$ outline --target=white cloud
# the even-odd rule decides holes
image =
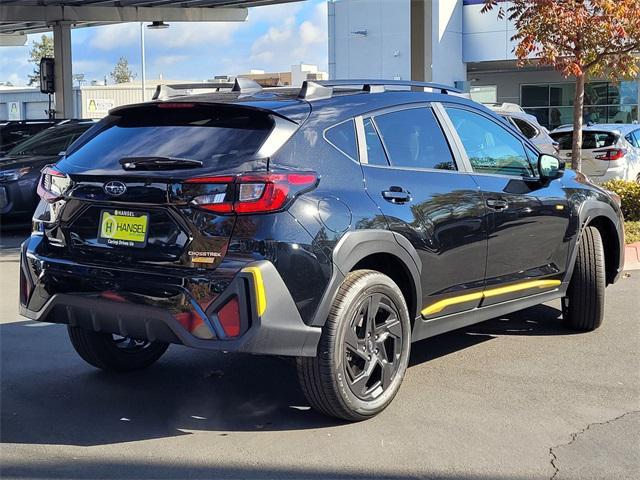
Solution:
[[[187,55],[163,55],[154,60],[154,64],[159,67],[164,67],[173,65],[177,63],[183,62],[191,58]]]
[[[292,65],[300,62],[316,64],[322,69],[327,68],[327,5],[323,2],[316,6],[313,17],[298,26],[295,17],[291,15],[286,17],[276,26],[270,28],[266,33],[255,40],[251,48],[250,60],[254,68],[260,68],[268,71],[279,70],[286,70]]]
[[[214,47],[227,44],[231,42],[233,38],[233,34],[240,28],[242,24],[237,22],[203,22],[201,23],[172,23],[168,29],[147,31],[147,38],[156,45],[172,48],[190,47],[199,46],[205,48],[209,46]]]
[[[124,24],[108,25],[95,28],[95,34],[89,43],[91,47],[101,50],[108,50],[119,49],[124,46],[128,46],[139,42],[140,32],[140,28],[138,23],[122,23]]]

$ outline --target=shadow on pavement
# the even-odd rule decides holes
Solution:
[[[121,375],[105,373],[86,365],[71,348],[64,326],[27,321],[0,325],[0,339],[2,370],[0,441],[7,443],[54,444],[89,446],[186,435],[192,430],[218,432],[222,437],[230,432],[311,429],[340,425],[339,421],[325,417],[310,410],[298,386],[295,369],[290,361],[275,358],[194,350],[174,345],[157,364],[145,371]],[[411,365],[416,365],[504,335],[549,335],[569,333],[558,320],[559,310],[542,305],[502,318],[413,344]]]
[[[240,468],[224,465],[180,465],[164,463],[130,462],[98,462],[80,458],[72,462],[56,461],[47,461],[42,463],[26,462],[6,462],[2,468],[3,476],[14,478],[45,479],[79,479],[102,478],[137,479],[248,479],[348,480],[346,479],[359,480],[371,479],[382,480],[408,480],[412,479],[429,480],[506,480],[507,477],[492,475],[451,475],[443,473],[396,474],[377,470],[373,473],[352,472],[326,469],[311,470],[290,468],[286,469],[270,467]],[[508,480],[519,480],[523,477],[509,476]]]

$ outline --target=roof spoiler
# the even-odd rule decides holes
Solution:
[[[361,86],[362,91],[370,93],[378,93],[386,91],[386,87],[409,87],[427,89],[444,94],[463,94],[462,90],[447,85],[428,82],[401,80],[358,79],[345,79],[343,80],[311,81],[304,81],[298,97],[307,100],[316,100],[330,98],[332,97],[334,87],[357,87]]]
[[[157,85],[156,90],[151,100],[165,100],[176,97],[194,94],[194,90],[206,90],[212,92],[228,91],[249,94],[261,91],[262,87],[255,81],[247,78],[237,77],[233,83],[227,82],[213,82],[193,83],[162,85]]]

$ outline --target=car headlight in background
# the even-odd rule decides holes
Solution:
[[[0,171],[0,182],[5,182],[14,181],[19,179],[31,171],[31,167],[25,167],[21,168],[12,170]]]

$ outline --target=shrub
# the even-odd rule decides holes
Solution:
[[[627,221],[625,224],[625,239],[627,244],[638,242],[640,242],[640,222],[631,222]]]
[[[619,195],[621,200],[621,206],[626,221],[640,221],[640,183],[629,181],[617,180],[613,180],[603,184],[602,187]]]

